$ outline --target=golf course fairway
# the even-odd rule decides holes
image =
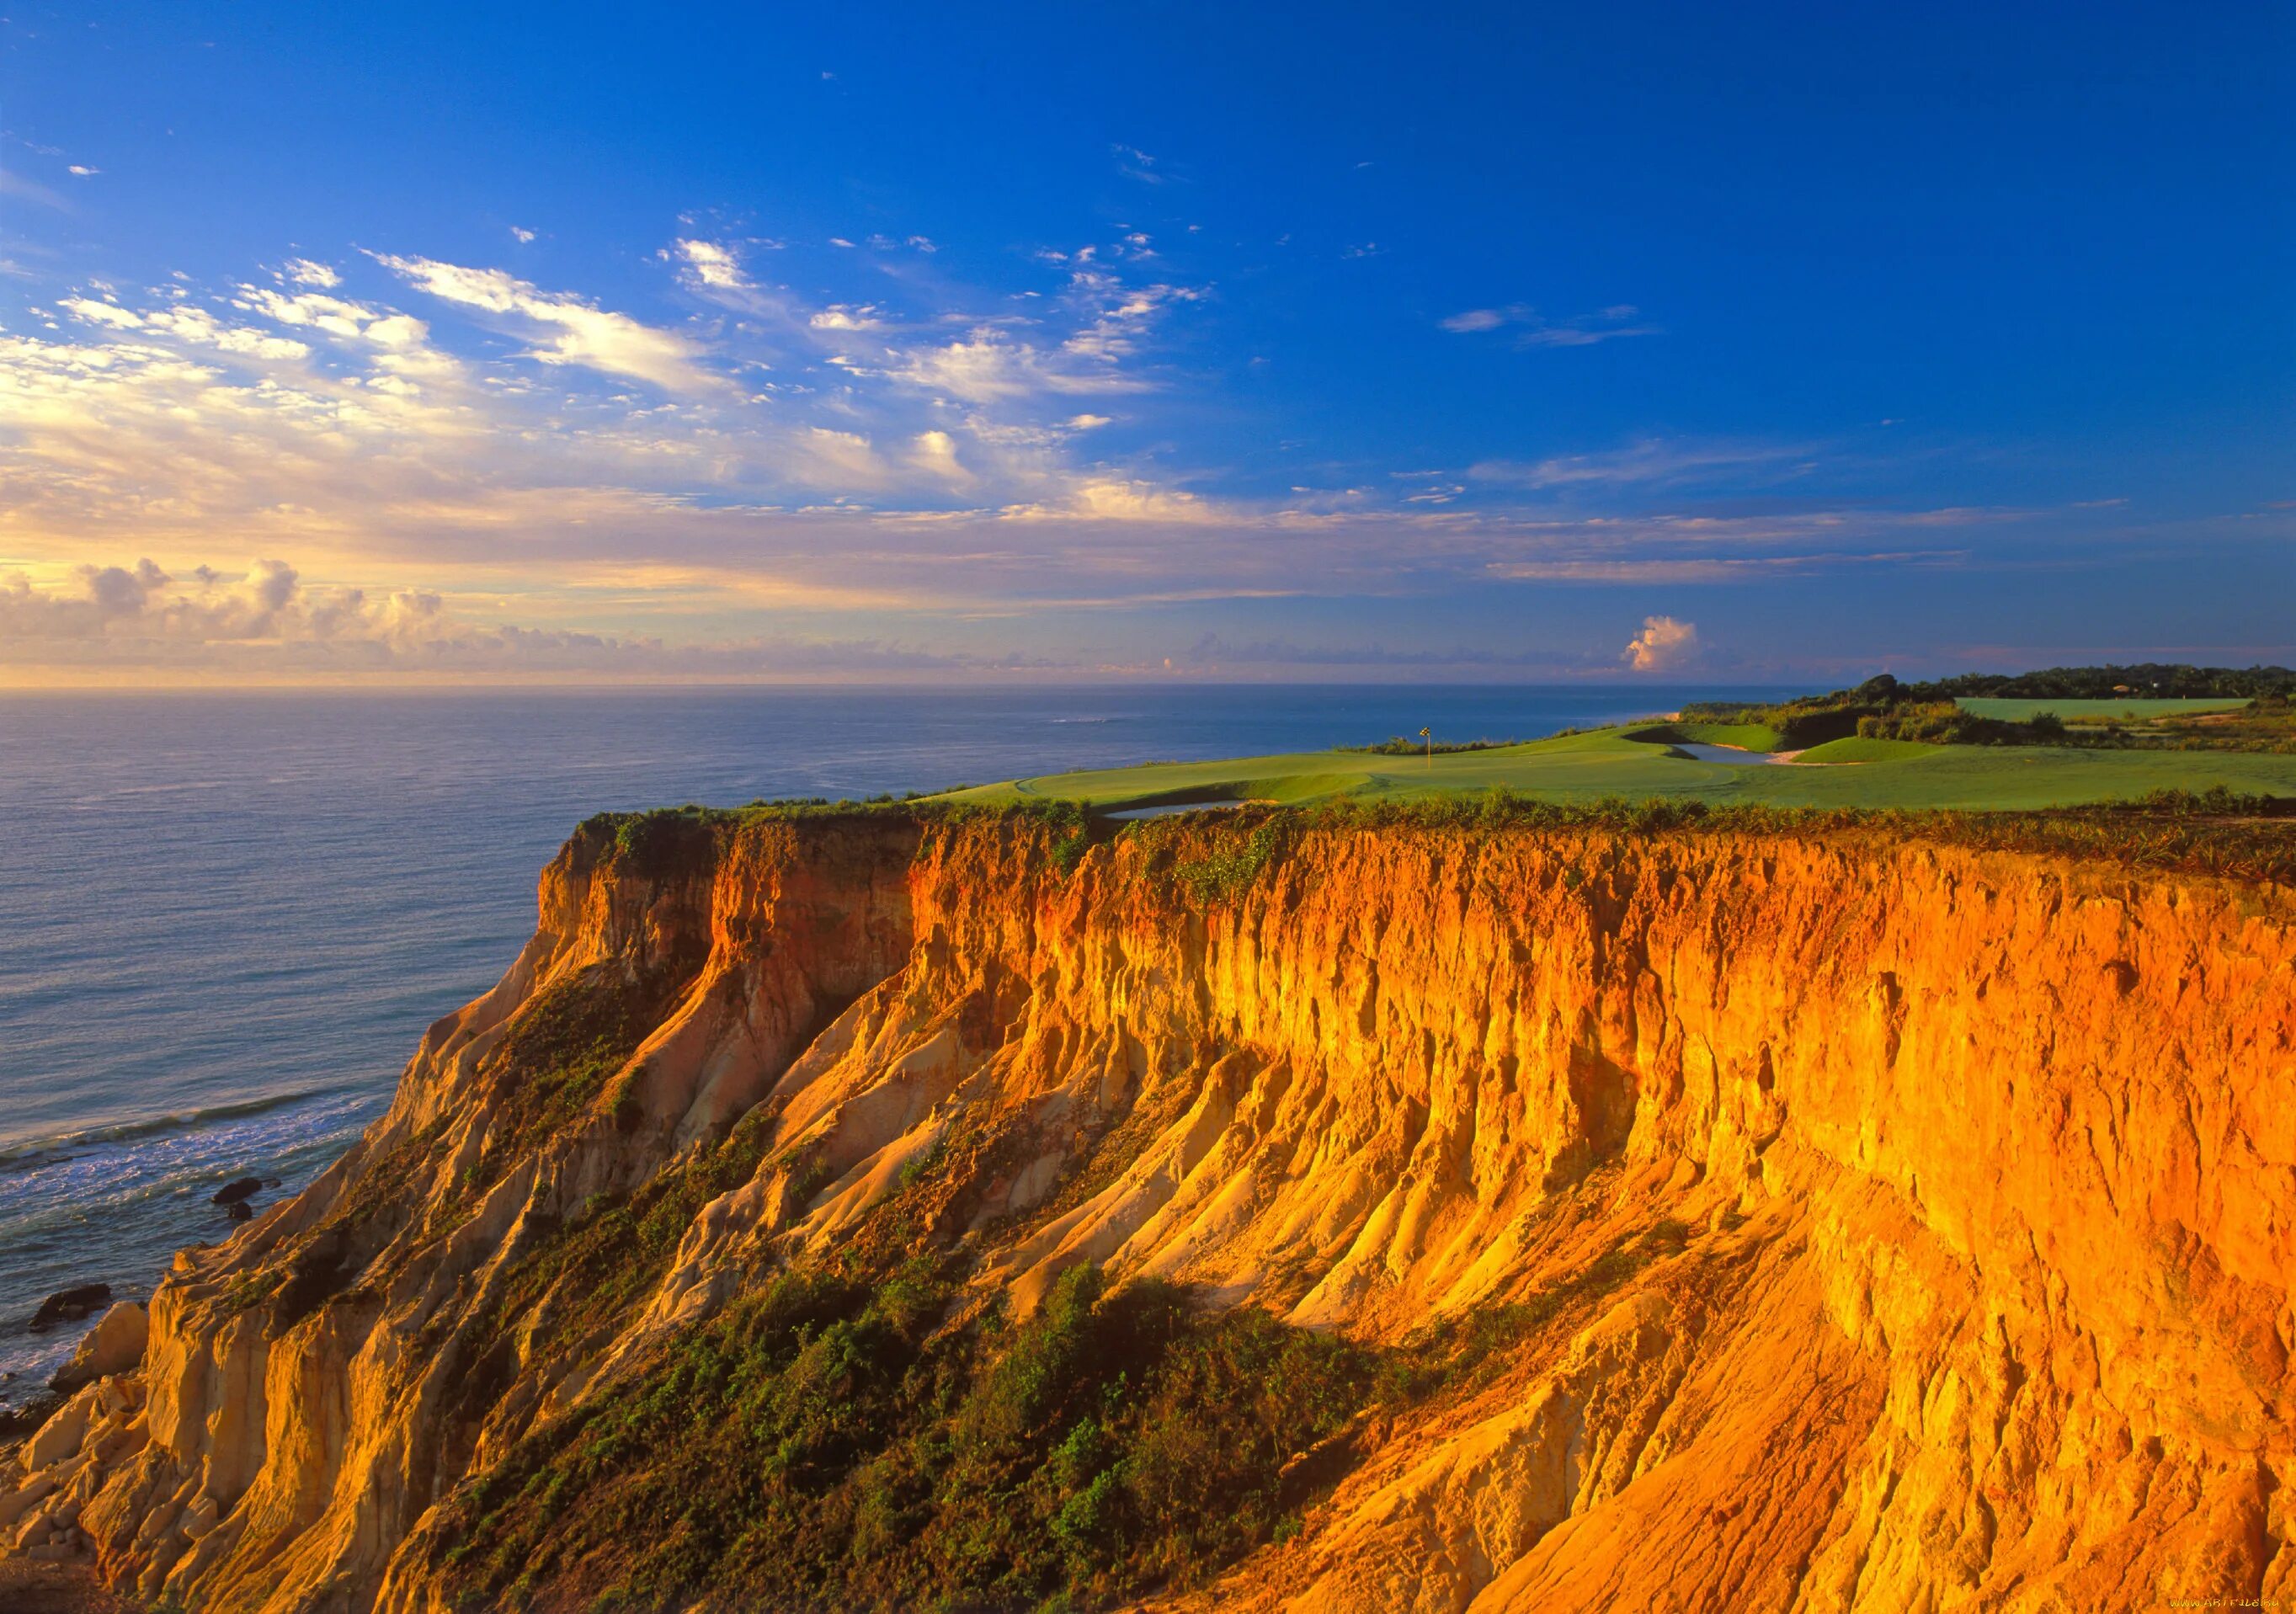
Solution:
[[[1660,799],[1813,807],[2033,809],[2136,798],[2157,791],[2203,791],[2219,786],[2241,794],[2296,795],[2296,756],[2248,752],[2033,746],[1923,746],[1895,741],[1839,741],[1771,766],[1698,761],[1653,735],[1654,725],[1642,724],[1492,749],[1417,757],[1347,751],[1296,753],[1041,775],[953,792],[949,799],[972,801],[1073,800],[1102,811],[1177,803],[1256,800],[1296,803],[1352,798],[1398,800],[1498,787],[1555,802]]]

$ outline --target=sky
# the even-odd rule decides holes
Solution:
[[[36,4],[0,18],[0,684],[800,679],[1825,682],[2110,660],[2296,661],[2296,12],[2282,5],[1578,5],[804,7]]]

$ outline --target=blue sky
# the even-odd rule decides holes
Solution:
[[[673,677],[1841,678],[2132,656],[2240,662],[2296,657],[2296,221],[2290,205],[2292,13],[2272,7],[1510,7],[1431,20],[1406,7],[812,9],[23,5],[0,27],[0,682]]]

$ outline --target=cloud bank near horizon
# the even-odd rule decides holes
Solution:
[[[1779,667],[1677,616],[1686,592],[2040,563],[2070,522],[2094,532],[2121,519],[2108,502],[2070,509],[1876,498],[1856,486],[1879,452],[1869,443],[1644,437],[1602,447],[1433,467],[1332,463],[1308,479],[1275,481],[1254,461],[1189,463],[1170,429],[1234,384],[1191,348],[1189,325],[1219,309],[1218,280],[1179,274],[1143,230],[1033,253],[1018,291],[958,284],[921,236],[824,248],[869,263],[873,293],[801,293],[781,271],[787,243],[691,232],[660,249],[661,310],[641,317],[526,272],[386,251],[297,257],[219,287],[176,275],[139,289],[93,279],[30,304],[29,332],[0,332],[0,677],[486,676],[1144,676],[1225,669],[1238,676],[1734,676]],[[1530,350],[1660,333],[1623,304],[1566,323],[1517,305],[1443,319],[1447,335],[1512,332]],[[1447,619],[1512,597],[1530,619],[1463,636]],[[269,555],[243,575],[213,572],[213,556]]]

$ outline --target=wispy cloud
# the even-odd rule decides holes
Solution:
[[[1062,342],[1063,351],[1109,366],[1136,353],[1147,339],[1151,324],[1164,310],[1176,304],[1199,300],[1206,294],[1199,289],[1161,283],[1139,287],[1124,287],[1101,273],[1080,271],[1071,278],[1071,296],[1078,304],[1094,310],[1088,324]]]
[[[1480,308],[1465,311],[1438,321],[1442,329],[1456,333],[1478,332],[1498,329],[1508,323],[1507,315],[1497,309]]]
[[[826,332],[871,332],[883,329],[886,323],[874,305],[865,304],[855,306],[836,304],[814,312],[807,322],[813,330]]]
[[[69,298],[57,305],[79,320],[119,330],[132,330],[169,334],[187,343],[254,358],[289,361],[308,357],[310,350],[306,343],[254,328],[224,324],[205,310],[191,307],[165,307],[144,313],[86,298]]]
[[[60,211],[71,212],[71,205],[58,193],[21,175],[0,168],[0,196],[10,196]]]
[[[948,343],[904,350],[884,373],[905,384],[971,403],[996,404],[1048,395],[1062,397],[1137,391],[1147,383],[1102,364],[1078,363],[1078,358],[1104,360],[1112,356],[1109,340],[1098,333],[1075,339],[1052,352],[984,326]]]
[[[728,290],[745,290],[751,287],[733,249],[720,243],[699,239],[683,239],[675,243],[676,250],[698,282],[705,286]]]
[[[1149,483],[1111,478],[1086,478],[1075,482],[1058,501],[1014,505],[1000,512],[1007,519],[1032,521],[1053,520],[1128,522],[1201,526],[1234,521],[1239,513],[1187,491],[1160,487]]]
[[[1210,632],[1199,637],[1181,657],[1175,658],[1175,668],[1211,674],[1230,668],[1259,668],[1272,667],[1308,670],[1376,668],[1390,671],[1439,672],[1469,669],[1537,670],[1554,674],[1590,671],[1587,658],[1546,648],[1496,650],[1473,646],[1452,646],[1438,649],[1411,649],[1374,642],[1364,643],[1301,643],[1276,636],[1240,640]]]
[[[640,380],[673,392],[701,393],[722,389],[726,383],[701,366],[699,348],[682,336],[597,307],[576,296],[547,293],[503,270],[469,267],[423,258],[376,254],[376,260],[429,294],[452,303],[511,317],[530,328],[539,327],[540,343],[529,350],[529,356],[545,364],[578,365]]]
[[[742,255],[763,245],[680,233],[650,265],[667,315],[639,299],[620,311],[504,271],[413,257],[290,258],[240,283],[51,289],[28,333],[0,331],[0,550],[22,567],[0,627],[53,662],[408,668],[767,668],[771,641],[848,646],[858,667],[885,645],[951,644],[982,624],[1283,598],[1404,600],[1521,587],[1732,584],[1838,569],[1970,565],[2000,534],[2058,518],[2046,512],[1866,508],[1762,494],[1770,509],[1717,495],[1801,478],[1824,456],[1812,446],[1650,438],[1596,450],[1395,473],[1353,464],[1254,479],[1190,453],[1168,423],[1210,396],[1179,360],[1187,327],[1214,289],[1121,256],[1128,231],[1024,270],[1046,294],[1026,304],[961,286],[916,258],[844,258],[839,299],[757,284]],[[226,575],[201,569],[209,555],[253,552],[283,561]],[[1623,616],[1579,655],[1611,660],[1635,619]],[[671,641],[643,651],[634,623]]]
[[[1467,474],[1479,481],[1529,488],[1551,488],[1755,480],[1774,481],[1802,474],[1812,469],[1814,450],[1809,445],[1740,442],[1728,440],[1644,438],[1620,448],[1594,453],[1551,456],[1535,461],[1490,460],[1472,464]]]
[[[1614,305],[1598,311],[1558,321],[1548,320],[1529,304],[1512,304],[1500,307],[1482,307],[1465,310],[1438,321],[1439,327],[1452,333],[1474,334],[1513,329],[1514,346],[1524,348],[1571,348],[1591,346],[1613,340],[1662,334],[1660,326],[1640,320],[1640,310],[1629,304]]]
[[[1497,563],[1490,567],[1491,575],[1516,581],[1609,585],[1622,584],[1665,585],[1752,583],[1854,569],[1880,567],[1933,569],[1967,564],[1972,556],[1966,549],[1948,549],[1712,555],[1663,553],[1598,558],[1559,556],[1555,558]]]
[[[1156,158],[1136,147],[1119,143],[1112,146],[1119,172],[1128,177],[1144,184],[1160,185],[1169,182],[1171,176],[1160,169]]]

